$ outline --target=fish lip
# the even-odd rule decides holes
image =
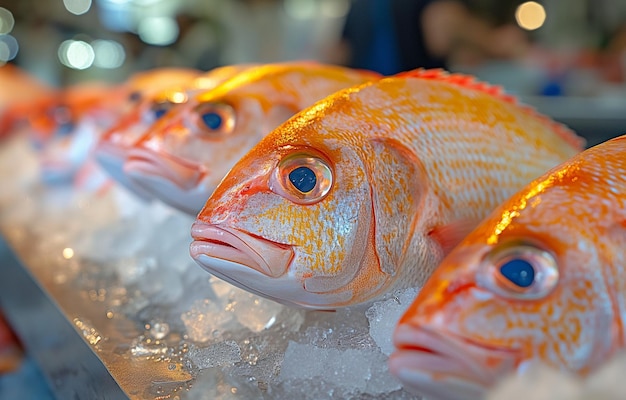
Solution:
[[[124,165],[124,172],[130,176],[138,184],[142,186],[147,186],[141,182],[154,176],[161,177],[169,181],[184,191],[188,191],[193,189],[198,186],[208,173],[207,169],[203,165],[185,160],[167,153],[158,153],[148,148],[142,147],[138,147],[130,150],[126,161]]]
[[[456,385],[466,386],[479,396],[489,387],[504,373],[513,371],[519,362],[519,352],[514,349],[506,349],[488,346],[483,344],[447,331],[436,331],[424,326],[416,325],[399,325],[394,334],[394,343],[397,349],[390,358],[389,363],[390,370],[401,380],[404,385],[420,392],[427,392],[433,389],[426,387],[438,383],[423,382],[424,388],[418,387],[413,383],[403,379],[404,372],[409,370],[426,373],[432,376],[440,375],[456,381]],[[490,364],[496,362],[496,367],[492,368]]]
[[[192,225],[191,234],[194,240],[190,246],[190,254],[197,263],[210,272],[214,272],[213,268],[202,260],[201,255],[224,260],[247,266],[271,278],[277,278],[285,275],[294,255],[294,251],[292,246],[282,244],[258,237],[234,228],[221,226],[216,224],[208,224],[201,221],[197,221]]]
[[[94,155],[98,163],[111,175],[117,178],[117,177],[122,175],[123,165],[128,156],[128,148],[121,147],[109,142],[100,142],[96,147],[94,151]]]

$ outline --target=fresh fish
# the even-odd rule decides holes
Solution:
[[[582,149],[582,140],[566,128],[515,102],[496,87],[473,81],[471,77],[434,70],[417,70],[345,90],[328,97],[292,118],[269,135],[236,164],[206,203],[192,229],[191,255],[202,266],[214,274],[240,287],[283,303],[318,309],[330,309],[367,302],[391,290],[421,285],[451,248],[496,206],[532,180]]]
[[[131,180],[171,206],[193,215],[198,213],[216,186],[228,171],[252,146],[273,129],[297,112],[330,94],[347,87],[380,78],[379,74],[311,62],[290,62],[286,63],[269,64],[246,70],[213,89],[200,94],[183,106],[174,110],[151,128],[149,133],[135,146],[125,166],[125,171]]]
[[[119,86],[96,82],[85,82],[62,89],[54,100],[29,116],[29,132],[33,144],[39,151],[42,179],[48,183],[68,182],[73,180],[76,174],[89,158],[92,150],[100,134],[116,121],[120,112],[120,100],[125,96],[124,92]]]
[[[39,109],[52,102],[56,95],[56,90],[52,87],[40,81],[22,69],[10,63],[0,66],[0,87],[2,87],[2,93],[0,93],[0,139],[1,139],[16,131],[16,129],[26,118],[33,110]]]
[[[533,359],[583,377],[625,346],[626,300],[626,135],[587,150],[541,176],[501,205],[451,252],[433,274],[399,322],[394,335],[396,350],[390,360],[390,369],[407,387],[432,399],[477,399],[503,375],[527,367]]]
[[[167,111],[173,104],[182,102],[186,100],[186,94],[180,89],[197,82],[207,83],[206,79],[198,80],[205,75],[198,70],[186,68],[158,68],[152,70],[136,73],[129,78],[123,85],[127,92],[127,98],[123,101],[128,105],[116,123],[101,135],[95,148],[94,152],[96,160],[107,173],[115,180],[131,190],[140,197],[146,199],[150,197],[145,191],[131,185],[123,171],[123,165],[127,157],[128,151],[152,123]]]

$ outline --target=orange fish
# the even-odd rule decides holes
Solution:
[[[62,89],[52,101],[43,104],[36,110],[32,110],[29,116],[29,122],[31,139],[35,147],[40,150],[40,158],[42,177],[46,182],[61,182],[73,179],[76,173],[87,160],[100,134],[111,125],[118,117],[121,110],[120,102],[125,96],[124,92],[118,85],[111,85],[100,82],[83,82]]]
[[[533,179],[581,150],[583,142],[568,129],[518,104],[495,87],[474,81],[468,76],[444,73],[440,70],[417,70],[345,90],[330,96],[292,118],[270,134],[237,163],[206,203],[192,229],[191,255],[204,268],[235,285],[283,303],[318,309],[329,309],[367,302],[391,290],[422,285],[449,250],[499,204]]]
[[[330,94],[347,87],[380,78],[379,74],[311,62],[300,61],[265,65],[243,71],[215,88],[199,94],[185,105],[174,110],[151,128],[149,133],[139,141],[132,151],[124,169],[132,181],[168,204],[192,215],[197,214],[219,182],[233,165],[255,144],[273,129],[299,111]]]
[[[538,178],[501,205],[450,253],[433,274],[400,321],[393,337],[397,350],[390,359],[390,369],[407,387],[432,399],[477,399],[503,375],[523,368],[535,359],[556,368],[584,376],[604,362],[619,349],[625,347],[626,292],[626,135],[587,150]]]
[[[98,162],[111,177],[141,197],[146,199],[151,196],[130,184],[123,172],[123,164],[127,157],[127,152],[138,139],[145,133],[146,129],[170,108],[174,104],[185,100],[185,96],[178,88],[188,86],[203,76],[200,70],[185,68],[159,68],[147,71],[135,73],[122,85],[127,93],[127,97],[124,101],[126,108],[116,123],[102,134],[94,150],[95,156]],[[206,82],[205,78],[200,82]]]
[[[35,110],[41,109],[52,102],[57,93],[56,89],[42,82],[24,70],[10,63],[0,66],[0,87],[2,87],[2,93],[0,93],[0,139],[1,139],[16,131],[16,128],[23,122],[27,120],[27,116]]]

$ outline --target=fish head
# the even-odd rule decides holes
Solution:
[[[192,235],[195,240],[191,246],[191,254],[195,260],[213,274],[247,290],[286,304],[315,308],[336,308],[358,296],[359,285],[380,284],[364,280],[355,282],[358,269],[373,255],[366,250],[370,242],[371,210],[369,188],[361,168],[355,168],[354,154],[340,147],[298,146],[287,145],[265,153],[243,159],[226,178],[201,211],[192,229]]]
[[[59,94],[54,102],[34,113],[30,117],[30,123],[33,133],[33,143],[40,153],[40,165],[43,180],[47,182],[65,182],[71,180],[79,168],[88,158],[99,136],[115,119],[117,115],[117,108],[114,104],[120,93],[117,87],[95,82],[79,84],[65,88]]]
[[[123,170],[134,183],[174,207],[193,215],[197,214],[217,185],[235,163],[266,134],[293,115],[297,110],[282,103],[274,103],[250,90],[220,87],[194,94],[184,106],[171,110],[158,124],[154,124],[146,135],[134,147]]]
[[[498,208],[444,259],[399,322],[394,334],[395,351],[390,358],[390,369],[408,389],[434,399],[477,399],[503,375],[518,372],[538,361],[558,369],[585,375],[611,353],[620,329],[605,275],[614,273],[609,266],[617,260],[624,260],[623,247],[626,242],[625,223],[603,229],[603,221],[615,221],[591,210],[603,201],[590,194],[599,181],[586,175],[575,158],[538,179]],[[593,167],[599,172],[607,166],[599,164]],[[611,207],[600,206],[598,210],[610,210]]]
[[[124,164],[129,157],[129,153],[138,141],[145,135],[149,128],[157,123],[171,109],[188,101],[188,95],[186,89],[182,87],[171,87],[152,96],[138,96],[136,91],[132,93],[126,101],[129,105],[116,124],[103,133],[99,140],[95,150],[95,156],[97,161],[111,177],[141,198],[146,200],[152,197],[146,190],[133,183],[124,172]]]

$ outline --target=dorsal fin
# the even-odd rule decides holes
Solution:
[[[575,148],[581,151],[584,149],[586,141],[566,126],[539,112],[531,106],[520,103],[516,97],[510,94],[505,93],[504,89],[498,85],[494,85],[477,80],[474,76],[458,73],[451,73],[442,69],[429,69],[420,68],[396,74],[395,77],[409,77],[434,80],[445,82],[486,93],[505,102],[517,105],[526,113],[537,118],[547,125],[566,142]]]

